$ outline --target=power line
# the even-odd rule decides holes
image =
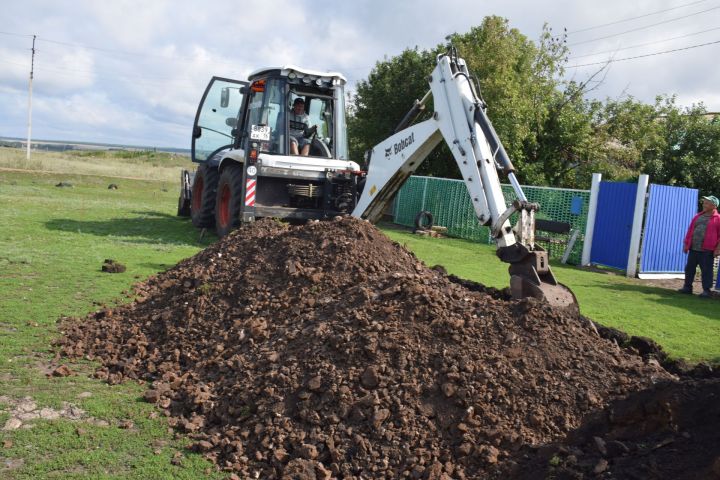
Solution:
[[[583,64],[568,66],[564,68],[576,68],[588,66],[599,65],[641,58],[653,56],[675,52],[680,51],[692,49],[701,47],[720,43],[720,39],[719,41],[710,42],[702,44],[694,45],[686,47],[647,54],[617,59],[609,59],[608,61]]]
[[[684,35],[669,38],[652,42],[649,42],[621,48],[600,52],[591,53],[580,55],[574,55],[567,60],[572,60],[585,57],[598,55],[610,53],[615,53],[619,51],[635,48],[657,44],[679,39],[685,38],[720,29],[720,27],[715,27],[710,29],[699,31]]]
[[[666,9],[649,13],[642,15],[623,19],[607,23],[584,28],[568,32],[567,33],[568,35],[596,29],[617,24],[626,22],[662,13],[686,7],[697,4],[706,2],[708,0],[700,0],[693,2],[689,3]]]
[[[105,74],[101,72],[96,73],[85,70],[77,70],[62,68],[58,68],[45,65],[40,65],[34,70],[41,73],[50,72],[54,75],[58,75],[70,78],[81,78],[89,80],[116,80],[122,82],[140,85],[162,87],[170,84],[177,85],[184,85],[190,87],[195,87],[197,82],[193,82],[189,77],[155,77],[139,76],[117,75],[113,73]],[[27,65],[7,60],[0,58],[0,63],[8,64],[23,67],[27,67]],[[158,80],[158,82],[151,81],[147,81],[148,77],[153,80]],[[169,80],[165,83],[159,83],[163,80]]]
[[[593,39],[582,41],[567,45],[569,46],[574,46],[593,42],[622,35],[629,33],[646,29],[656,26],[676,21],[694,16],[711,11],[715,10],[720,9],[720,6],[715,7],[698,12],[680,17],[678,17],[660,22],[637,28],[624,31],[619,33],[607,35],[602,37],[598,37]]]
[[[115,78],[119,77],[144,79],[165,80],[171,81],[179,78],[191,80],[192,77],[187,75],[181,76],[177,75],[169,76],[159,76],[143,74],[141,75],[134,75],[118,74],[110,70],[105,69],[89,70],[85,69],[51,66],[44,64],[39,67],[42,71],[47,70],[57,72],[72,72],[82,74],[87,74],[88,78],[106,75],[110,78]],[[0,62],[16,65],[25,66],[21,64],[0,58]]]
[[[41,37],[38,39],[43,42],[86,49],[109,53],[121,54],[122,55],[138,57],[155,58],[170,60],[175,60],[174,58],[166,56],[145,54],[136,53],[118,50],[109,49],[91,46],[87,45],[64,42],[48,39]]]
[[[0,34],[4,35],[20,37],[32,37],[35,35],[27,34],[22,34],[7,32],[0,31]]]

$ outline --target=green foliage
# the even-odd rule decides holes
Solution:
[[[607,100],[601,113],[599,129],[606,142],[606,169],[600,169],[609,179],[634,177],[639,173],[647,173],[654,183],[697,188],[705,195],[717,193],[720,179],[720,119],[708,114],[703,104],[683,108],[677,105],[674,97],[659,96],[654,105],[648,105],[630,98],[620,101]]]
[[[557,97],[558,79],[567,51],[561,39],[553,37],[549,29],[545,29],[537,45],[515,29],[510,27],[507,20],[496,16],[484,18],[481,25],[464,34],[452,34],[449,38],[476,78],[488,107],[488,113],[509,155],[517,167],[522,180],[541,184],[546,182],[544,165],[530,165],[538,162],[538,143],[547,128],[546,123],[551,111],[549,100]],[[396,57],[378,62],[366,81],[359,82],[357,91],[351,102],[353,106],[349,121],[352,158],[360,158],[363,152],[389,136],[416,99],[421,98],[428,89],[426,77],[433,69],[436,56],[447,51],[447,45],[439,45],[430,51],[406,50]],[[444,144],[419,169],[417,173],[448,177],[457,177],[457,170],[447,148]]]
[[[377,63],[366,81],[358,81],[356,93],[349,103],[348,120],[350,158],[361,159],[366,151],[382,140],[391,135],[407,111],[412,107],[414,99],[420,99],[428,89],[426,76],[431,72],[434,65],[434,57],[431,52],[419,51],[415,48],[406,50],[397,56]]]
[[[454,33],[448,37],[477,80],[494,126],[517,170],[518,179],[525,184],[578,188],[588,188],[592,172],[600,172],[608,180],[634,180],[641,173],[649,173],[653,182],[698,188],[704,193],[717,193],[720,180],[720,122],[709,115],[702,104],[683,109],[675,104],[675,97],[659,97],[654,105],[643,104],[630,97],[618,100],[608,99],[603,102],[586,99],[588,92],[602,82],[603,67],[581,82],[564,79],[564,67],[569,52],[563,37],[555,37],[547,26],[536,43],[530,40],[501,17],[491,16],[465,34]],[[366,80],[360,81],[350,104],[349,129],[351,158],[360,159],[364,152],[389,136],[416,99],[421,98],[428,89],[426,77],[434,67],[436,55],[447,52],[447,45],[440,45],[430,50],[407,49],[397,56],[378,62]],[[417,174],[457,178],[459,173],[444,142],[418,170]]]
[[[720,119],[714,116],[708,116],[705,108],[702,104],[683,109],[678,108],[672,99],[665,102],[665,116],[658,119],[665,143],[660,155],[647,162],[644,166],[655,182],[698,188],[705,195],[718,193],[720,181]]]

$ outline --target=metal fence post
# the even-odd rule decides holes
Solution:
[[[427,192],[429,179],[426,176],[424,183],[422,198],[421,205],[421,211],[425,211],[426,200],[426,196]]]
[[[585,266],[590,264],[590,260],[591,250],[597,206],[599,192],[599,188],[602,177],[601,173],[593,173],[592,178],[588,214],[581,261],[581,265]]]
[[[645,208],[645,203],[649,179],[649,175],[643,174],[639,177],[638,181],[633,220],[626,272],[626,277],[635,277],[637,272],[637,267],[640,243],[642,235],[643,223],[643,219]]]

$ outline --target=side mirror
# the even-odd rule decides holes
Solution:
[[[233,117],[227,117],[225,121],[226,125],[231,127],[236,128],[237,126],[237,118]]]
[[[239,90],[240,94],[244,95],[245,94],[248,92],[248,87],[244,85],[239,88]]]
[[[229,88],[224,86],[221,90],[221,94],[220,105],[223,109],[224,108],[228,107],[229,103]]]
[[[193,138],[200,138],[202,133],[202,131],[201,127],[196,125],[193,130]]]

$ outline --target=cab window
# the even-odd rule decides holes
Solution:
[[[260,142],[260,151],[278,154],[285,154],[284,126],[283,83],[277,79],[259,80],[252,83],[250,87],[251,96],[249,100],[247,123],[246,138],[249,138],[249,132],[253,125],[270,127],[270,139],[266,142]]]

